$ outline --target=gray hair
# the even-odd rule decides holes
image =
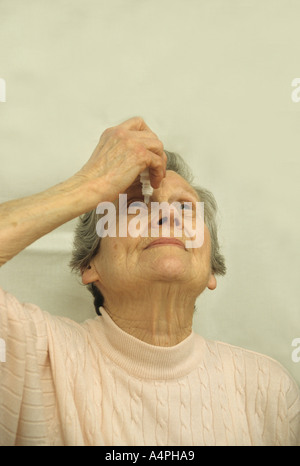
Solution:
[[[217,203],[212,193],[206,189],[194,185],[192,172],[186,163],[179,154],[172,152],[165,151],[167,158],[167,170],[172,170],[185,179],[196,192],[201,202],[204,202],[204,221],[210,233],[211,241],[211,270],[214,275],[225,275],[226,271],[225,261],[223,256],[220,252],[219,242],[218,241],[216,216],[217,214]],[[99,251],[101,239],[96,232],[96,225],[100,216],[96,213],[95,209],[80,216],[74,234],[74,238],[72,256],[70,263],[72,271],[79,273],[89,266],[91,260]],[[87,289],[91,292],[94,298],[94,306],[98,315],[101,315],[100,308],[104,303],[104,298],[99,289],[93,283],[86,285]]]

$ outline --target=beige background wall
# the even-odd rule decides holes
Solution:
[[[300,383],[300,362],[292,361],[292,340],[300,337],[299,234],[299,157],[300,103],[291,101],[292,80],[300,75],[300,1],[286,0],[0,0],[0,77],[6,80],[6,103],[0,103],[0,202],[40,191],[67,178],[80,168],[90,155],[104,129],[134,115],[141,115],[161,138],[167,149],[180,152],[194,169],[197,182],[213,191],[219,204],[220,241],[227,259],[228,275],[218,280],[217,291],[206,291],[198,301],[195,330],[209,338],[218,339],[265,353],[279,360]],[[51,312],[82,320],[94,313],[89,294],[67,270],[74,222],[70,222],[33,245],[0,270],[0,285],[22,300],[31,301]]]

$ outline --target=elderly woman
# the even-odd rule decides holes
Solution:
[[[219,342],[207,341],[191,329],[196,298],[207,288],[216,289],[216,275],[225,273],[224,261],[219,249],[215,223],[216,206],[213,196],[205,190],[194,187],[186,166],[178,156],[165,152],[162,144],[141,118],[134,118],[105,131],[91,157],[81,170],[68,180],[42,193],[23,199],[6,203],[1,207],[0,256],[2,265],[31,243],[65,222],[79,216],[71,266],[80,272],[83,282],[93,294],[98,316],[81,324],[51,315],[30,304],[22,304],[6,292],[0,291],[0,336],[6,345],[6,362],[0,363],[1,379],[0,444],[5,445],[162,445],[298,445],[300,433],[300,400],[297,385],[281,366],[269,357]],[[170,213],[170,236],[122,235],[99,237],[96,231],[98,217],[94,211],[101,202],[112,202],[116,208],[116,225],[120,221],[118,199],[119,193],[126,193],[129,205],[143,200],[139,175],[148,167],[153,191],[151,201],[195,205],[199,201],[204,202],[204,240],[200,247],[186,248],[184,229],[182,239],[174,236],[175,212]],[[161,215],[156,224],[159,232],[164,220]]]

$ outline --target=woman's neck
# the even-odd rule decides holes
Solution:
[[[185,296],[183,292],[174,292],[174,286],[158,285],[156,284],[149,289],[136,291],[134,296],[127,293],[122,295],[122,299],[117,300],[115,295],[111,301],[108,297],[105,301],[104,308],[114,322],[123,330],[129,334],[145,342],[153,345],[166,347],[175,345],[181,342],[191,334],[195,301],[195,297]]]

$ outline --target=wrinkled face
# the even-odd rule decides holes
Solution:
[[[215,279],[211,272],[211,257],[210,236],[207,228],[204,224],[204,241],[200,247],[186,247],[186,240],[192,240],[186,234],[183,227],[181,238],[177,233],[175,238],[176,225],[180,227],[180,219],[184,219],[183,215],[176,216],[176,211],[170,210],[169,237],[163,237],[162,229],[164,222],[163,214],[151,220],[151,208],[149,203],[149,212],[145,213],[149,227],[146,235],[134,237],[129,234],[124,237],[105,237],[101,239],[100,250],[92,262],[98,274],[98,285],[103,295],[116,293],[133,292],[139,287],[148,286],[161,282],[178,284],[196,297],[206,288],[214,289],[216,285]],[[166,202],[170,204],[175,202],[190,210],[196,213],[196,203],[200,201],[197,194],[185,180],[173,171],[168,171],[159,188],[154,190],[150,202]],[[128,205],[134,206],[138,202],[144,202],[139,178],[126,190]],[[116,200],[116,231],[119,232],[119,202]],[[127,216],[127,225],[138,213],[130,213]],[[196,227],[195,216],[191,224]],[[195,215],[191,211],[186,217]],[[151,238],[151,232],[156,234]]]

